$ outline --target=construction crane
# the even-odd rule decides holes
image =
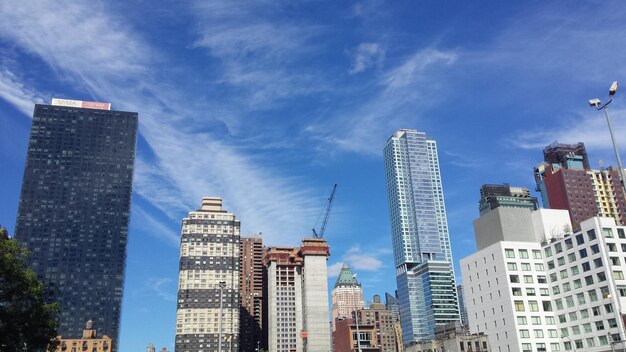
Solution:
[[[327,206],[321,227],[319,234],[314,227],[312,230],[315,239],[322,238],[323,238],[324,234],[332,207],[336,190],[338,186],[339,185],[335,184],[330,195],[327,202]]]

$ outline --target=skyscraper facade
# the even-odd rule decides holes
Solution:
[[[555,143],[543,149],[544,162],[540,163],[534,170],[537,189],[541,194],[544,208],[559,209],[565,209],[569,211],[573,229],[579,229],[581,221],[594,216],[612,217],[620,224],[626,224],[626,200],[620,180],[619,170],[610,167],[602,170],[595,170],[590,168],[587,152],[583,143],[579,143],[572,145]]]
[[[385,295],[385,303],[386,309],[390,310],[392,312],[393,316],[395,322],[399,322],[399,302],[395,295],[389,294],[391,293],[386,292]]]
[[[251,237],[242,237],[240,244],[240,254],[239,258],[240,266],[240,280],[239,287],[241,300],[240,323],[240,341],[241,351],[254,351],[258,348],[266,348],[266,343],[263,332],[264,306],[264,292],[263,284],[264,280],[263,249],[263,242],[261,234]]]
[[[92,320],[99,332],[112,338],[112,352],[117,348],[128,233],[128,227],[138,119],[138,113],[109,110],[111,104],[54,99],[52,105],[35,105],[15,231],[15,237],[31,251],[30,265],[44,283],[46,300],[60,302],[59,334],[67,338],[81,338],[85,321]]]
[[[336,325],[336,319],[339,318],[351,317],[353,311],[363,309],[364,305],[363,295],[361,286],[348,266],[344,264],[336,281],[333,289],[331,293],[331,306],[332,328],[334,332]]]
[[[384,149],[385,164],[393,248],[403,337],[405,345],[413,342],[433,339],[435,327],[460,320],[458,304],[446,214],[436,143],[424,133],[414,130],[400,129],[389,138]]]
[[[467,327],[468,321],[467,310],[465,301],[464,286],[462,285],[457,285],[457,292],[459,303],[459,307],[461,319],[461,322],[462,326]]]
[[[218,351],[220,342],[223,351],[239,351],[239,314],[240,310],[239,279],[240,222],[233,213],[228,212],[222,208],[222,198],[204,197],[200,209],[191,212],[182,220],[180,258],[178,302],[176,322],[175,352]]]

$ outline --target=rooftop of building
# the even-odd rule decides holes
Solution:
[[[340,286],[360,286],[360,282],[359,284],[354,274],[346,263],[344,263],[334,286],[336,288]]]

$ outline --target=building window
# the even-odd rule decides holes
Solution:
[[[529,257],[528,251],[525,249],[520,249],[519,252],[520,258],[524,259],[528,259]]]
[[[514,301],[515,309],[516,311],[521,312],[525,311],[524,301]]]
[[[551,257],[552,255],[552,251],[551,247],[546,247],[544,250],[546,258],[547,257]]]
[[[532,250],[534,260],[535,259],[542,259],[541,251],[539,250]]]
[[[519,277],[518,275],[512,275],[508,276],[510,277],[510,282],[513,283],[518,283],[520,282]]]
[[[511,271],[516,271],[517,269],[517,265],[518,264],[509,262],[508,264],[507,262],[507,269]]]
[[[520,332],[520,337],[523,338],[530,338],[530,335],[529,330],[523,329],[518,331]]]
[[[624,275],[622,271],[613,271],[613,278],[617,280],[624,280]]]
[[[590,229],[592,230],[587,231],[587,236],[589,241],[595,240],[596,238],[595,230],[594,229]]]
[[[579,234],[575,236],[577,243],[577,245],[581,245],[584,244],[584,239],[582,234]]]
[[[529,306],[529,311],[534,312],[538,312],[539,310],[538,302],[536,301],[530,301],[528,302]]]
[[[517,324],[520,325],[527,325],[527,318],[523,316],[518,316],[517,319]]]
[[[514,250],[512,249],[505,249],[505,257],[508,258],[515,258]]]

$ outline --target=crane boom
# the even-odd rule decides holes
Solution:
[[[332,207],[336,190],[338,186],[337,184],[334,184],[334,186],[328,200],[327,206],[319,234],[317,232],[314,227],[313,230],[314,238],[323,238],[324,234]]]

